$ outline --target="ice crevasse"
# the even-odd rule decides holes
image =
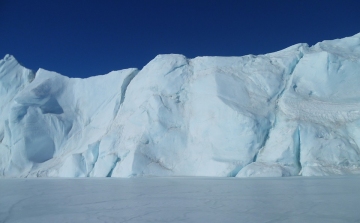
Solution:
[[[134,68],[126,69],[84,79],[66,77],[40,68],[36,73],[20,65],[13,56],[7,55],[0,62],[0,177],[122,177],[145,176],[218,176],[241,177],[317,176],[341,174],[360,174],[360,34],[345,38],[322,42],[310,47],[306,44],[297,44],[277,52],[257,56],[251,55],[236,57],[198,57],[191,59],[175,54],[159,55],[140,70]]]

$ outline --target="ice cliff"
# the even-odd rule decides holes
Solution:
[[[277,52],[258,56],[248,55],[240,57],[198,57],[190,60],[181,55],[159,55],[140,70],[127,69],[85,79],[69,78],[56,73],[40,69],[35,73],[19,64],[14,57],[7,55],[0,62],[0,177],[107,177],[156,176],[234,176],[238,177],[257,176],[311,176],[360,173],[360,34],[346,38],[321,42],[311,47],[306,44],[298,44]]]

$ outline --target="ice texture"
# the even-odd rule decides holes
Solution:
[[[146,177],[125,179],[121,178],[45,179],[0,179],[0,223],[15,223],[19,222],[34,223],[48,223],[77,222],[96,223],[100,222],[119,223],[174,222],[178,223],[195,222],[217,223],[222,222],[271,222],[282,223],[295,222],[340,223],[359,222],[360,218],[359,209],[360,185],[360,176],[333,176],[329,177],[258,178],[182,177]]]
[[[228,176],[232,177],[267,176],[316,176],[360,173],[360,34],[351,37],[321,42],[311,47],[306,44],[297,44],[280,51],[259,56],[249,55],[238,57],[198,57],[191,59],[175,54],[159,55],[140,70],[134,68],[117,71],[104,75],[82,79],[65,77],[59,74],[41,69],[35,73],[23,67],[11,56],[7,55],[0,63],[0,176],[12,177],[107,177],[158,176]]]

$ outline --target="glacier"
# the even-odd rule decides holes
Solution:
[[[130,68],[84,79],[67,77],[41,68],[36,73],[24,67],[12,55],[6,55],[0,62],[0,177],[112,177],[167,176],[266,177],[342,175],[347,174],[360,174],[360,34],[340,39],[323,41],[312,46],[297,44],[277,52],[261,55],[248,55],[240,57],[198,57],[191,59],[179,54],[159,55],[141,69]]]

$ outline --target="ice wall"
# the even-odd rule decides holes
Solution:
[[[299,175],[306,176],[360,173],[360,34],[347,38],[322,42],[310,47],[305,44],[298,44],[277,52],[258,56],[249,55],[240,57],[200,57],[189,59],[181,55],[159,55],[140,70],[130,69],[112,72],[106,75],[82,79],[69,78],[56,73],[40,69],[36,74],[20,65],[12,56],[6,56],[0,63],[0,176],[21,177],[40,177],[44,176],[81,177],[181,176],[292,176]]]

